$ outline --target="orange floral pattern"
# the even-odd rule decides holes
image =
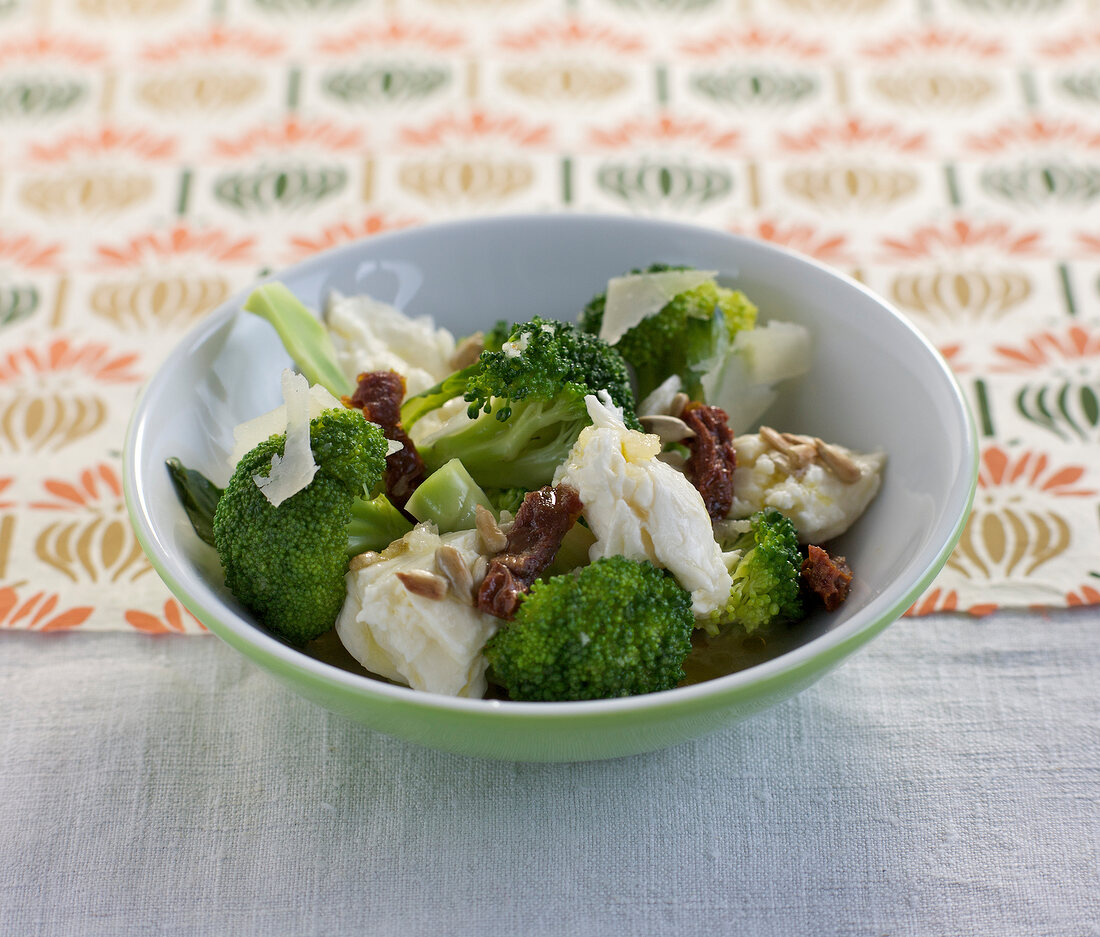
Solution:
[[[416,21],[393,18],[381,23],[372,22],[351,27],[331,36],[323,37],[317,44],[318,53],[326,57],[332,55],[339,56],[379,49],[390,51],[403,48],[421,51],[450,52],[461,50],[466,44],[466,35],[458,29],[443,28]]]
[[[1059,363],[1082,363],[1087,361],[1100,364],[1100,330],[1073,325],[1060,332],[1044,331],[1030,337],[1021,345],[1014,346],[998,344],[993,347],[999,361],[993,368],[997,371],[1034,371]]]
[[[197,229],[185,224],[178,224],[167,230],[154,230],[131,238],[126,244],[121,246],[102,244],[96,247],[96,257],[106,265],[117,267],[132,267],[144,264],[159,265],[177,258],[192,258],[200,256],[216,262],[233,263],[247,262],[253,259],[256,243],[256,236],[234,237],[221,230],[211,229]]]
[[[325,120],[304,121],[293,116],[278,123],[252,128],[232,138],[218,138],[213,141],[212,148],[214,156],[233,158],[252,155],[258,152],[272,152],[283,153],[288,150],[310,150],[321,153],[358,151],[364,146],[364,134],[361,128],[339,125],[334,122]]]
[[[355,223],[341,222],[327,227],[313,237],[293,235],[290,240],[289,261],[295,261],[327,249],[387,231],[397,230],[418,224],[415,218],[393,217],[379,213],[373,213]]]
[[[854,253],[849,245],[847,235],[842,233],[823,233],[811,224],[786,223],[772,219],[762,219],[752,228],[746,229],[736,225],[729,227],[735,233],[746,234],[759,239],[784,246],[822,261],[838,265],[854,262]]]
[[[592,144],[598,147],[616,150],[641,146],[657,147],[668,146],[687,146],[693,149],[698,147],[715,152],[730,153],[737,151],[741,137],[740,130],[716,126],[711,120],[702,119],[680,118],[670,114],[663,114],[656,118],[635,118],[609,128],[593,128],[589,134]]]
[[[107,383],[131,383],[141,379],[141,375],[131,370],[139,357],[137,353],[116,354],[107,344],[95,342],[77,343],[67,338],[58,338],[43,346],[27,346],[0,357],[0,385],[14,382],[21,377],[31,376],[40,377],[50,373],[79,372],[98,382]]]
[[[971,519],[947,567],[906,614],[988,614],[1000,608],[1100,605],[1100,225],[1100,28],[1066,18],[1002,17],[995,24],[957,15],[956,4],[842,0],[713,3],[708,0],[612,0],[547,8],[522,0],[433,0],[420,6],[355,0],[261,0],[191,9],[177,0],[80,0],[63,10],[0,3],[0,629],[128,629],[150,634],[198,634],[205,630],[152,574],[125,519],[118,458],[134,397],[188,330],[265,273],[339,245],[419,224],[486,212],[628,212],[706,225],[776,244],[838,267],[894,303],[945,357],[972,408],[981,438],[980,482]]]
[[[551,128],[549,124],[530,122],[514,115],[493,115],[480,110],[475,110],[465,116],[447,116],[433,121],[423,128],[406,127],[400,131],[399,141],[407,146],[431,148],[457,144],[462,145],[477,142],[496,142],[523,148],[548,146],[551,141]]]
[[[962,253],[978,249],[990,252],[999,257],[1006,255],[1034,256],[1042,252],[1042,232],[1036,230],[1018,231],[1006,222],[974,222],[960,218],[946,225],[924,225],[914,230],[907,239],[891,236],[884,237],[881,242],[889,259],[918,259],[938,256],[956,258]]]
[[[45,632],[74,629],[86,622],[95,610],[92,606],[63,607],[59,595],[40,591],[23,598],[15,586],[0,587],[0,629],[12,629],[33,630]]]
[[[709,32],[700,38],[691,38],[681,43],[680,48],[685,55],[702,59],[723,58],[732,54],[767,55],[798,61],[823,59],[829,49],[827,43],[818,37],[809,38],[801,36],[791,31],[756,26],[742,29],[721,29]]]
[[[164,604],[160,616],[138,609],[127,609],[124,613],[124,620],[135,630],[152,635],[183,634],[194,628],[205,630],[204,626],[175,599],[169,599]]]
[[[609,53],[624,55],[642,53],[646,48],[646,41],[643,36],[604,25],[572,19],[564,21],[544,23],[516,32],[505,33],[498,40],[500,47],[509,51],[527,53],[583,49],[596,50],[602,55]]]

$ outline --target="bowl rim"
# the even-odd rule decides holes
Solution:
[[[331,689],[334,685],[355,695],[429,710],[531,717],[538,719],[603,716],[689,706],[709,697],[727,698],[761,685],[790,678],[822,656],[842,657],[901,616],[939,573],[963,533],[976,492],[979,464],[979,448],[976,422],[957,381],[942,355],[908,318],[883,297],[840,270],[784,246],[727,231],[679,221],[610,214],[560,213],[526,213],[455,219],[382,233],[342,244],[267,275],[227,298],[179,339],[174,350],[192,349],[238,314],[245,298],[260,284],[306,274],[371,245],[387,246],[428,234],[519,224],[598,226],[610,223],[719,237],[756,249],[774,252],[800,264],[809,265],[868,297],[924,348],[947,385],[963,430],[962,457],[970,456],[951,489],[947,508],[954,504],[957,514],[953,527],[920,576],[887,608],[873,613],[857,612],[851,619],[774,658],[725,676],[660,692],[609,699],[551,702],[469,699],[413,689],[358,674],[318,660],[272,636],[227,607],[228,615],[208,609],[175,571],[173,557],[163,546],[147,512],[144,480],[137,472],[153,389],[169,369],[173,357],[166,358],[143,386],[130,418],[123,448],[123,494],[131,525],[149,561],[169,589],[204,626],[243,653],[273,670],[291,671]]]

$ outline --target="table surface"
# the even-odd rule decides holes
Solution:
[[[371,732],[296,698],[217,640],[157,638],[128,634],[5,634],[0,664],[0,830],[0,933],[121,937],[153,934],[468,935],[560,934],[955,935],[1093,937],[1100,931],[1100,647],[1096,609],[1037,615],[1000,614],[979,620],[941,615],[900,621],[842,667],[796,698],[742,724],[662,752],[611,761],[560,765],[496,763],[434,752]]]

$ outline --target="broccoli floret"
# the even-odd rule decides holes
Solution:
[[[343,603],[349,551],[364,549],[367,531],[377,536],[390,536],[384,520],[387,513],[368,499],[375,495],[383,478],[387,444],[380,428],[364,419],[360,411],[332,409],[324,412],[310,423],[311,450],[318,468],[310,484],[275,508],[252,478],[270,473],[273,454],[283,455],[286,434],[272,436],[246,454],[239,462],[215,509],[213,521],[214,544],[225,570],[227,588],[273,632],[299,646],[331,628]],[[352,529],[355,513],[369,529]]]
[[[800,619],[804,613],[800,591],[802,558],[794,524],[775,508],[766,508],[750,517],[750,529],[741,535],[731,544],[722,544],[725,549],[742,551],[736,566],[732,571],[733,583],[729,600],[725,607],[714,614],[709,623],[713,630],[724,624],[737,623],[748,633]]]
[[[535,583],[520,605],[515,618],[488,641],[485,648],[491,676],[515,700],[561,701],[629,696],[671,689],[684,677],[682,665],[691,648],[690,636],[694,627],[690,596],[672,577],[648,563],[614,556],[595,561],[575,574],[565,574]]]
[[[564,460],[582,428],[591,422],[583,397],[605,389],[617,405],[623,408],[625,421],[630,428],[640,429],[626,367],[620,355],[602,340],[582,332],[571,324],[537,318],[512,327],[508,340],[499,351],[485,350],[477,362],[402,404],[402,423],[407,429],[428,412],[461,395],[468,404],[467,417],[445,424],[444,428],[421,442],[418,448],[428,468],[434,471],[452,458],[458,458],[481,487],[521,487],[531,490],[549,483],[557,466]]]
[[[735,335],[740,330],[754,328],[758,309],[741,292],[721,287],[711,280],[676,296],[659,311],[627,331],[614,346],[634,370],[639,399],[644,398],[673,373],[680,376],[686,393],[693,399],[703,399],[701,382],[704,374],[724,358]],[[580,326],[586,332],[598,334],[602,325],[607,294],[599,294],[587,305],[580,317]],[[633,274],[692,269],[687,267],[653,264],[645,271],[633,270]]]

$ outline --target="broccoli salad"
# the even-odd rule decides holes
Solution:
[[[229,591],[269,632],[300,648],[334,633],[348,653],[370,674],[414,689],[455,696],[554,701],[618,697],[668,690],[682,683],[691,649],[725,636],[759,641],[781,636],[817,609],[834,610],[846,599],[854,573],[826,547],[858,518],[878,491],[886,457],[759,424],[783,381],[808,371],[811,351],[807,329],[784,321],[757,322],[758,309],[742,292],[719,285],[716,272],[660,264],[615,277],[584,309],[556,319],[487,323],[485,331],[456,339],[449,331],[366,296],[332,296],[319,319],[279,282],[256,288],[244,307],[273,326],[296,367],[281,374],[283,405],[235,428],[225,490],[173,458],[168,462],[174,485],[198,535],[217,550]]]

